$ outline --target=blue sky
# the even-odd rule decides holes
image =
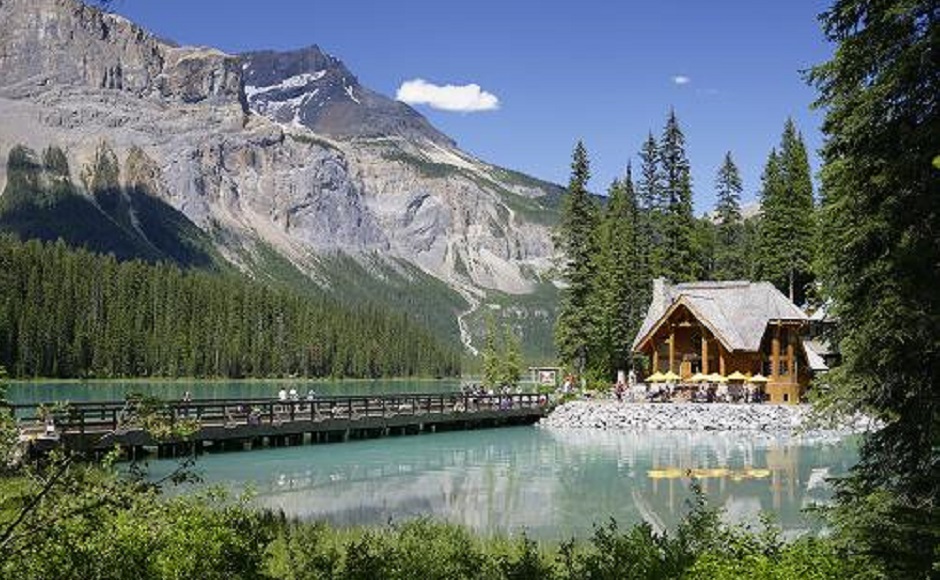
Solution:
[[[800,71],[827,59],[832,50],[822,37],[817,20],[827,3],[815,0],[764,1],[746,0],[630,0],[477,0],[470,2],[419,0],[283,0],[266,2],[233,0],[115,0],[113,8],[162,36],[184,43],[215,46],[231,52],[268,48],[289,49],[315,44],[343,60],[364,85],[393,97],[403,82],[419,78],[438,85],[475,83],[499,99],[499,109],[472,113],[446,112],[419,105],[415,107],[468,151],[488,161],[563,184],[567,182],[571,152],[576,141],[583,138],[593,163],[592,190],[602,191],[636,154],[649,129],[659,134],[670,107],[675,107],[687,138],[697,213],[712,208],[714,175],[726,150],[731,150],[743,173],[745,202],[755,198],[763,161],[779,139],[786,116],[794,117],[812,152],[820,147],[821,112],[809,110],[815,94],[801,79]],[[688,77],[685,84],[675,83],[676,76]]]

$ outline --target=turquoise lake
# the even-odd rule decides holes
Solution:
[[[321,395],[364,395],[407,392],[420,393],[450,392],[459,390],[461,382],[456,379],[403,380],[244,380],[240,381],[212,380],[178,380],[154,381],[140,380],[29,382],[13,382],[9,384],[7,398],[14,403],[33,403],[57,401],[79,402],[124,400],[127,395],[136,394],[157,396],[167,400],[180,400],[187,391],[195,399],[250,398],[276,397],[280,388],[295,389],[303,397],[311,388]]]
[[[484,533],[518,533],[523,530],[536,538],[557,540],[591,535],[593,525],[613,518],[625,525],[647,520],[655,529],[672,529],[684,513],[691,475],[696,475],[713,505],[723,508],[729,521],[756,522],[761,511],[771,513],[788,534],[820,527],[803,509],[829,500],[832,491],[825,479],[843,474],[858,460],[855,440],[818,436],[792,436],[747,432],[636,432],[581,430],[555,431],[535,426],[393,437],[338,443],[200,455],[194,470],[204,479],[200,486],[219,485],[237,493],[250,490],[257,505],[279,510],[296,517],[326,520],[338,525],[382,524],[425,516],[462,524]],[[9,394],[16,401],[50,400],[49,393],[69,394],[69,400],[112,399],[126,392],[142,392],[143,386],[165,393],[171,384],[177,397],[189,389],[195,397],[273,396],[283,382],[196,383],[134,383],[128,386],[54,385],[15,384]],[[452,390],[459,385],[454,381],[317,383],[312,386],[320,393],[336,394]],[[174,468],[172,461],[152,461],[150,467],[155,477]]]

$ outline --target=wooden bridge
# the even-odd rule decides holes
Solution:
[[[311,400],[245,399],[209,399],[185,401],[108,401],[61,404],[8,404],[20,426],[23,440],[32,452],[41,452],[57,447],[97,455],[119,446],[130,458],[154,451],[161,457],[200,453],[206,450],[249,449],[255,447],[297,445],[429,432],[530,424],[539,420],[547,411],[545,399],[536,394],[474,395],[458,393],[317,397]]]

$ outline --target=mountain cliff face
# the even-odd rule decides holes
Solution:
[[[73,183],[117,223],[135,224],[135,206],[122,203],[106,208],[83,177],[83,168],[93,167],[103,148],[115,155],[118,184],[163,202],[195,224],[229,262],[258,277],[292,268],[323,287],[350,282],[349,268],[361,270],[361,278],[439,288],[463,297],[440,300],[457,330],[457,316],[491,301],[512,311],[513,296],[528,297],[520,319],[551,320],[551,306],[530,299],[543,293],[553,253],[549,228],[557,218],[558,187],[484,163],[463,152],[416,111],[365,88],[339,60],[313,47],[292,52],[231,55],[207,47],[175,47],[128,21],[72,0],[0,0],[0,119],[0,155],[4,160],[17,144],[39,152],[52,145],[64,150]],[[142,170],[130,157],[145,158],[146,188],[133,187]],[[460,330],[466,343],[471,330],[462,317]],[[0,166],[0,189],[7,182],[6,169]]]

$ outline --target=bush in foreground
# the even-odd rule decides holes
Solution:
[[[784,543],[776,527],[768,522],[758,531],[721,524],[718,512],[707,507],[699,492],[687,517],[673,534],[657,534],[645,523],[622,529],[614,521],[598,526],[590,540],[541,545],[526,537],[482,537],[454,525],[421,520],[375,528],[340,530],[325,525],[279,520],[275,538],[269,546],[265,572],[269,577],[299,580],[328,578],[351,579],[379,578],[432,580],[437,579],[664,579],[668,578],[707,579],[827,579],[879,577],[856,559],[845,558],[828,539],[808,537]]]

